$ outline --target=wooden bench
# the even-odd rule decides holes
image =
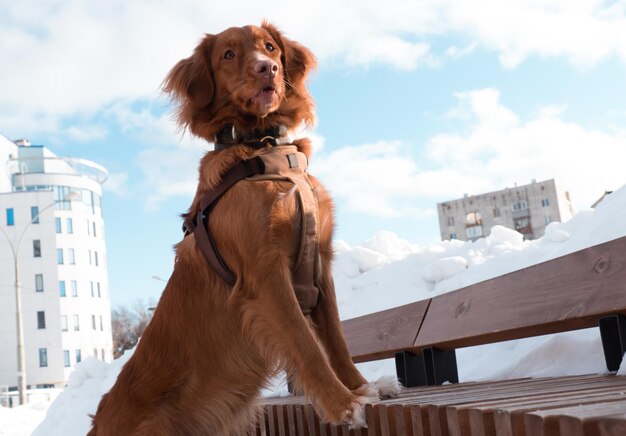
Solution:
[[[395,357],[399,377],[408,386],[440,384],[445,381],[458,382],[454,349],[599,326],[608,370],[618,370],[626,347],[626,236],[606,243],[601,244],[426,300],[344,321],[343,326],[349,348],[355,362],[360,362]]]
[[[394,435],[562,435],[622,435],[626,422],[626,378],[614,376],[577,377],[482,383],[459,383],[455,349],[465,347],[599,326],[608,371],[615,371],[619,368],[626,346],[626,236],[426,300],[348,320],[342,323],[351,354],[356,363],[395,357],[398,378],[408,389],[401,397],[367,407],[368,429],[348,432],[347,428],[327,426],[319,422],[306,401],[298,397],[276,400],[267,400],[263,420],[256,434],[305,435],[341,434]]]

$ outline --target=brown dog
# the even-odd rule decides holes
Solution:
[[[293,267],[301,238],[301,209],[297,203],[293,184],[285,180],[243,180],[230,188],[213,207],[208,225],[219,254],[237,279],[231,287],[207,262],[193,233],[176,246],[177,263],[153,317],[131,359],[127,362],[110,392],[103,396],[93,421],[92,435],[246,435],[255,419],[255,402],[262,387],[280,370],[287,370],[295,386],[309,396],[320,415],[330,423],[364,426],[363,404],[398,391],[394,380],[368,384],[352,362],[342,334],[331,273],[333,218],[332,200],[316,179],[307,175],[317,200],[319,231],[315,237],[319,253],[317,286],[321,297],[305,316],[294,291]],[[231,28],[219,34],[206,36],[190,57],[179,62],[166,79],[164,89],[180,102],[179,123],[209,142],[223,142],[220,150],[207,153],[201,161],[197,193],[186,218],[198,217],[203,196],[215,188],[228,169],[243,161],[266,152],[304,123],[314,122],[314,104],[304,84],[316,60],[306,48],[282,36],[272,25],[265,23],[260,27]],[[301,139],[291,143],[309,157],[309,140]],[[281,132],[278,137],[255,139],[266,131]]]

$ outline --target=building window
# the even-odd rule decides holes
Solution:
[[[451,216],[447,218],[447,223],[449,227],[451,227],[455,225],[455,222],[454,217]]]
[[[90,209],[92,214],[95,214],[94,201],[94,193],[90,191],[86,189],[82,190],[82,199],[84,204]]]
[[[64,367],[70,367],[70,351],[68,350],[63,350],[64,358]]]
[[[523,217],[514,220],[514,229],[525,236],[525,238],[528,238],[532,237],[532,227],[531,229],[530,221],[528,217]]]
[[[61,218],[57,217],[55,219],[56,234],[61,234],[62,232],[62,227]]]
[[[483,236],[482,226],[478,225],[474,225],[466,228],[466,234],[468,238],[473,239],[479,238]]]
[[[523,218],[515,219],[514,222],[515,231],[516,230],[520,231],[519,230],[524,228],[529,227],[530,223],[528,218],[526,217]]]
[[[33,256],[36,257],[41,257],[41,244],[40,240],[33,240]]]
[[[71,284],[72,297],[76,297],[78,296],[77,287],[77,281],[72,279]]]
[[[496,208],[493,209],[493,217],[496,218],[501,216],[500,211],[500,209],[496,207]]]
[[[544,223],[547,225],[551,223],[552,221],[552,219],[550,215],[548,215],[544,217]]]
[[[97,251],[94,251],[94,262],[95,266],[99,266],[98,253]]]
[[[75,263],[75,253],[73,248],[69,248],[68,251],[68,264],[70,265],[74,265]]]
[[[66,232],[69,234],[73,234],[73,223],[72,218],[67,218],[66,221]]]
[[[11,226],[14,225],[14,209],[12,208],[7,208],[6,211],[6,218],[7,226]]]
[[[103,318],[101,314],[99,317],[99,322],[100,330],[103,331]]]
[[[548,207],[550,204],[550,200],[547,198],[544,199],[543,198],[541,202],[542,206],[543,207]]]
[[[63,249],[59,249],[61,248],[57,249],[57,264],[61,265],[64,264],[64,256]]]
[[[55,208],[58,210],[71,210],[71,200],[66,200],[70,195],[71,191],[69,186],[54,186],[52,187],[55,203]]]
[[[524,200],[520,200],[522,201],[519,201],[512,203],[512,210],[515,211],[525,210],[528,209],[528,205],[526,201]]]
[[[74,330],[77,331],[81,330],[80,329],[79,320],[79,316],[80,315],[77,314],[73,315],[74,326]]]
[[[97,237],[96,229],[96,225],[95,220],[92,224],[93,233],[92,231],[92,233],[94,237]]]
[[[94,291],[94,282],[92,281],[90,282],[91,296],[93,297],[95,296]]]
[[[96,323],[96,316],[94,315],[92,315],[92,328],[93,330],[97,330]]]
[[[76,349],[75,352],[76,362],[79,363],[82,361],[81,351],[80,349]]]
[[[98,358],[98,353],[96,348],[94,348],[94,357],[97,358]]]
[[[61,330],[64,331],[68,331],[68,322],[67,315],[61,315]]]
[[[99,299],[101,296],[101,289],[100,282],[97,282],[97,295]]]
[[[455,233],[450,233],[449,238],[451,240],[456,240],[457,238],[457,234]]]
[[[37,206],[33,206],[32,208],[31,206],[31,222],[34,224],[38,224],[39,222],[39,210]]]
[[[481,214],[478,212],[471,212],[466,215],[465,224],[468,226],[478,226],[483,223],[482,222]]]
[[[89,258],[89,264],[92,265],[92,251],[90,250],[88,250]]]
[[[87,234],[90,235],[90,230],[91,232],[90,228],[91,230],[90,221],[88,220],[86,220],[87,228]]]
[[[59,281],[59,290],[61,298],[66,296],[66,285],[64,280],[60,280],[62,281]]]
[[[46,367],[48,366],[47,359],[47,349],[45,348],[39,348],[39,366],[42,367]]]
[[[36,292],[43,292],[44,288],[43,283],[43,275],[41,274],[35,274],[35,288]]]
[[[104,362],[105,358],[105,350],[103,349],[101,349],[101,358]]]
[[[44,329],[46,328],[45,317],[45,312],[43,311],[38,311],[37,314],[37,328],[40,329]]]

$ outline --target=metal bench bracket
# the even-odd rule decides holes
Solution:
[[[396,353],[395,357],[398,380],[406,387],[411,387],[435,385],[440,385],[445,382],[458,383],[458,374],[455,350],[443,350],[435,348],[425,348],[416,354],[405,351]]]
[[[609,371],[618,371],[620,367],[626,348],[626,316],[619,314],[603,317],[599,321],[599,325],[601,338],[607,367]]]

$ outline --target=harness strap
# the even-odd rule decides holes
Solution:
[[[200,209],[197,216],[193,219],[189,218],[184,221],[183,228],[185,235],[192,233],[195,235],[195,240],[211,267],[219,274],[222,279],[232,287],[235,285],[236,279],[235,275],[229,269],[218,251],[208,225],[208,217],[214,205],[227,190],[239,181],[257,174],[263,174],[265,170],[265,166],[263,160],[258,156],[251,159],[243,161],[232,168],[225,174],[221,181],[213,190],[206,193],[202,198],[200,202]]]

